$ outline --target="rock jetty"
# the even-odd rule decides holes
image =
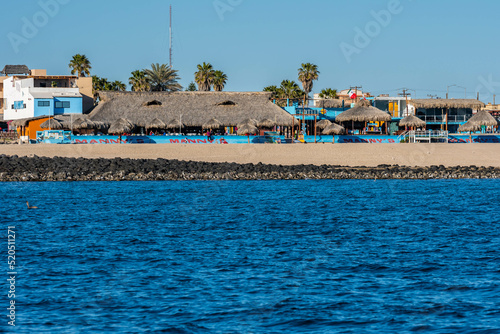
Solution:
[[[291,166],[256,164],[214,163],[158,159],[154,160],[140,159],[124,159],[120,158],[106,159],[67,158],[59,157],[50,158],[44,157],[24,157],[0,155],[0,182],[55,181],[148,181],[171,180],[291,180],[314,179],[485,179],[500,179],[500,168],[490,167],[464,166],[448,167],[442,166],[412,167],[389,165],[380,165],[376,167],[348,167],[325,165],[320,166],[312,165],[299,165]]]

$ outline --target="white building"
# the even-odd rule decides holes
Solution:
[[[3,80],[3,97],[4,121],[43,116],[50,116],[64,114],[83,114],[82,96],[76,83],[77,77],[61,76],[12,76]]]

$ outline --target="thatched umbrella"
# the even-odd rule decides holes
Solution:
[[[354,128],[354,122],[367,122],[371,121],[386,122],[386,133],[387,131],[387,122],[391,121],[392,118],[390,114],[372,106],[370,102],[366,100],[362,100],[357,103],[355,107],[346,111],[345,111],[336,117],[336,122],[344,122],[351,121]]]
[[[128,119],[120,118],[110,125],[109,130],[108,128],[108,133],[118,133],[119,135],[119,141],[121,144],[121,137],[123,133],[130,132],[135,127],[133,123],[131,123]]]
[[[239,128],[244,126],[245,125],[249,124],[255,126],[257,126],[258,122],[257,120],[249,118],[245,119],[241,122],[237,124],[238,129]]]
[[[326,128],[332,124],[332,122],[326,119],[324,119],[316,123],[316,125],[319,129],[323,129],[322,130]]]
[[[162,130],[167,128],[167,125],[161,120],[157,118],[155,118],[149,122],[146,123],[145,127],[147,132],[148,129],[158,129]]]
[[[334,143],[335,135],[345,134],[345,128],[335,123],[331,123],[330,125],[325,128],[322,132],[322,134],[329,135],[333,135],[333,139],[332,143]]]
[[[40,126],[43,129],[52,129],[57,130],[64,129],[64,128],[63,124],[56,119],[52,118],[42,123]]]
[[[238,129],[237,134],[240,135],[247,135],[248,139],[248,143],[250,143],[249,135],[250,137],[250,135],[258,133],[258,128],[253,125],[249,124],[245,124],[239,128]]]
[[[399,123],[400,126],[409,127],[416,127],[414,128],[420,127],[424,127],[426,126],[426,122],[417,117],[413,115],[411,115],[402,119]]]
[[[269,119],[264,119],[259,122],[258,122],[257,126],[261,128],[273,128],[276,124],[277,123]]]
[[[211,130],[216,128],[220,128],[222,125],[222,123],[216,119],[213,118],[211,119],[202,125],[202,128],[207,129],[211,129]]]
[[[96,124],[94,122],[87,118],[78,118],[73,121],[72,126],[75,129],[92,129],[96,128]]]
[[[472,142],[471,133],[480,130],[482,126],[498,126],[498,121],[488,112],[484,110],[479,112],[468,120],[468,122],[462,125],[458,128],[458,132],[469,132],[470,138],[470,142]]]

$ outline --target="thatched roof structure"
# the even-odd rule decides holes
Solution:
[[[315,106],[319,108],[342,108],[343,106],[350,107],[350,103],[345,101],[343,105],[343,100],[339,99],[321,99],[315,101]]]
[[[324,119],[316,123],[316,127],[321,128],[319,129],[324,129],[332,124],[332,122],[326,119]]]
[[[166,124],[166,129],[175,129],[184,128],[184,124],[179,120],[181,119],[172,119],[171,121]]]
[[[327,135],[337,135],[344,134],[345,132],[345,128],[335,123],[331,123],[330,125],[325,128],[322,132],[322,134]]]
[[[213,129],[220,128],[222,125],[222,123],[216,119],[212,118],[214,119],[211,119],[202,125],[202,128],[205,129]]]
[[[446,109],[455,108],[476,109],[480,109],[486,106],[483,102],[473,99],[415,99],[413,100],[409,100],[408,103],[411,104],[417,108],[427,109],[438,108]]]
[[[239,128],[245,125],[249,124],[255,126],[257,126],[258,122],[257,120],[248,118],[242,121],[240,122],[242,123],[237,124],[238,129]]]
[[[238,129],[237,134],[240,135],[252,135],[258,133],[258,128],[253,125],[249,124],[246,124],[239,128]]]
[[[462,125],[458,128],[458,132],[474,132],[480,130],[482,126],[498,126],[498,121],[488,112],[483,110],[479,112],[468,120],[468,122]]]
[[[83,115],[77,115],[79,116],[71,115],[54,115],[56,116],[51,116],[51,126],[53,121],[53,120],[57,120],[62,126],[61,130],[62,129],[70,129],[71,127],[71,119],[75,117],[85,118],[87,116]],[[46,116],[40,116],[15,120],[11,122],[11,126],[27,126],[29,122],[46,118],[50,117],[45,115]],[[42,126],[45,122],[41,124]]]
[[[108,129],[108,133],[114,133],[112,134],[131,132],[134,128],[135,127],[133,123],[129,120],[124,118],[119,118],[119,119],[112,123]]]
[[[400,120],[399,124],[400,126],[413,127],[422,127],[426,126],[426,122],[417,117],[413,115],[410,115]]]
[[[157,118],[155,118],[146,124],[146,128],[151,129],[166,129],[167,127],[167,125],[161,120]]]
[[[235,126],[244,120],[250,118],[259,120],[267,118],[281,125],[288,125],[292,123],[293,116],[270,101],[271,93],[263,92],[127,92],[99,91],[101,101],[89,116],[91,120],[96,121],[114,122],[121,117],[125,117],[135,124],[152,120],[156,117],[166,123],[173,119],[177,119],[182,115],[182,121],[186,126],[195,127],[201,127],[211,119],[218,119],[223,126]]]
[[[40,127],[43,129],[48,129],[59,130],[67,128],[60,122],[56,119],[49,119],[41,124]]]
[[[74,120],[72,125],[73,129],[94,129],[98,126],[95,123],[86,117],[79,117]]]
[[[260,121],[259,121],[257,125],[258,127],[263,128],[273,128],[276,124],[275,122],[269,119],[264,119]]]
[[[23,74],[28,75],[30,72],[28,66],[24,65],[6,65],[0,73],[4,74],[5,75]]]
[[[390,114],[372,106],[368,100],[362,100],[357,103],[355,107],[344,112],[337,116],[335,120],[338,122],[354,121],[358,122],[381,121],[390,121],[392,118]]]

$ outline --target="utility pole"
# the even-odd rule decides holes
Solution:
[[[171,69],[172,67],[172,5],[170,5],[170,18],[169,35],[169,63]]]
[[[412,94],[407,92],[410,90],[406,88],[403,88],[401,93],[398,95],[405,97],[406,101],[406,115],[404,116],[408,116],[409,112],[408,100],[408,96],[409,96]]]

